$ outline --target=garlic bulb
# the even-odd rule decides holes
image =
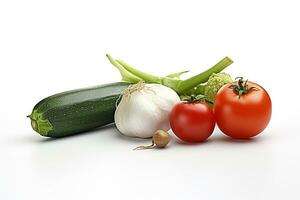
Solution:
[[[124,92],[121,100],[115,112],[115,122],[118,129],[121,133],[127,136],[135,137],[146,138],[152,137],[154,133],[158,130],[162,130],[167,131],[170,129],[169,120],[169,114],[171,110],[176,103],[180,101],[180,99],[176,92],[169,88],[165,86],[158,84],[145,84],[144,82],[140,82],[136,84],[129,86]]]

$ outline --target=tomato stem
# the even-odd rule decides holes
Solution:
[[[246,94],[252,90],[256,90],[258,88],[254,87],[248,87],[250,86],[246,83],[248,83],[248,78],[245,82],[243,79],[243,77],[237,77],[234,79],[238,80],[237,83],[237,85],[235,84],[230,85],[229,88],[231,88],[235,94],[236,94],[240,97],[239,98],[243,95]]]
[[[200,101],[206,102],[205,97],[204,95],[197,95],[191,94],[193,95],[186,96],[182,96],[181,99],[182,101],[186,101],[192,103],[196,103]]]

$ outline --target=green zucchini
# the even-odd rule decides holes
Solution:
[[[28,116],[31,120],[31,125],[34,130],[43,136],[56,138],[59,137],[63,137],[72,135],[97,128],[114,122],[114,114],[116,107],[116,103],[122,92],[122,91],[128,87],[129,83],[122,82],[113,83],[89,88],[86,88],[68,91],[50,96],[42,100],[34,106],[32,113]]]

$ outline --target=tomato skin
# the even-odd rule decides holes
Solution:
[[[233,138],[240,139],[247,139],[255,136],[262,132],[267,126],[271,118],[272,108],[271,100],[269,95],[265,89],[259,85],[252,82],[248,82],[249,87],[255,87],[256,89],[252,90],[247,93],[240,96],[240,98],[230,87],[231,84],[224,85],[218,92],[215,98],[214,107],[214,113],[217,125],[222,132],[227,135]],[[236,82],[232,83],[236,85]]]
[[[170,124],[173,131],[176,136],[182,140],[188,142],[202,142],[206,140],[213,132],[215,126],[215,122],[213,112],[209,106],[205,103],[200,102],[192,103],[186,102],[182,102],[175,105],[172,110],[170,114]]]

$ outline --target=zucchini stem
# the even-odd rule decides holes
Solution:
[[[31,125],[33,129],[34,130],[38,133],[43,136],[47,136],[48,132],[54,129],[52,125],[48,119],[44,119],[42,118],[42,114],[37,111],[38,110],[33,110],[33,112],[27,117],[29,117],[31,121]]]

